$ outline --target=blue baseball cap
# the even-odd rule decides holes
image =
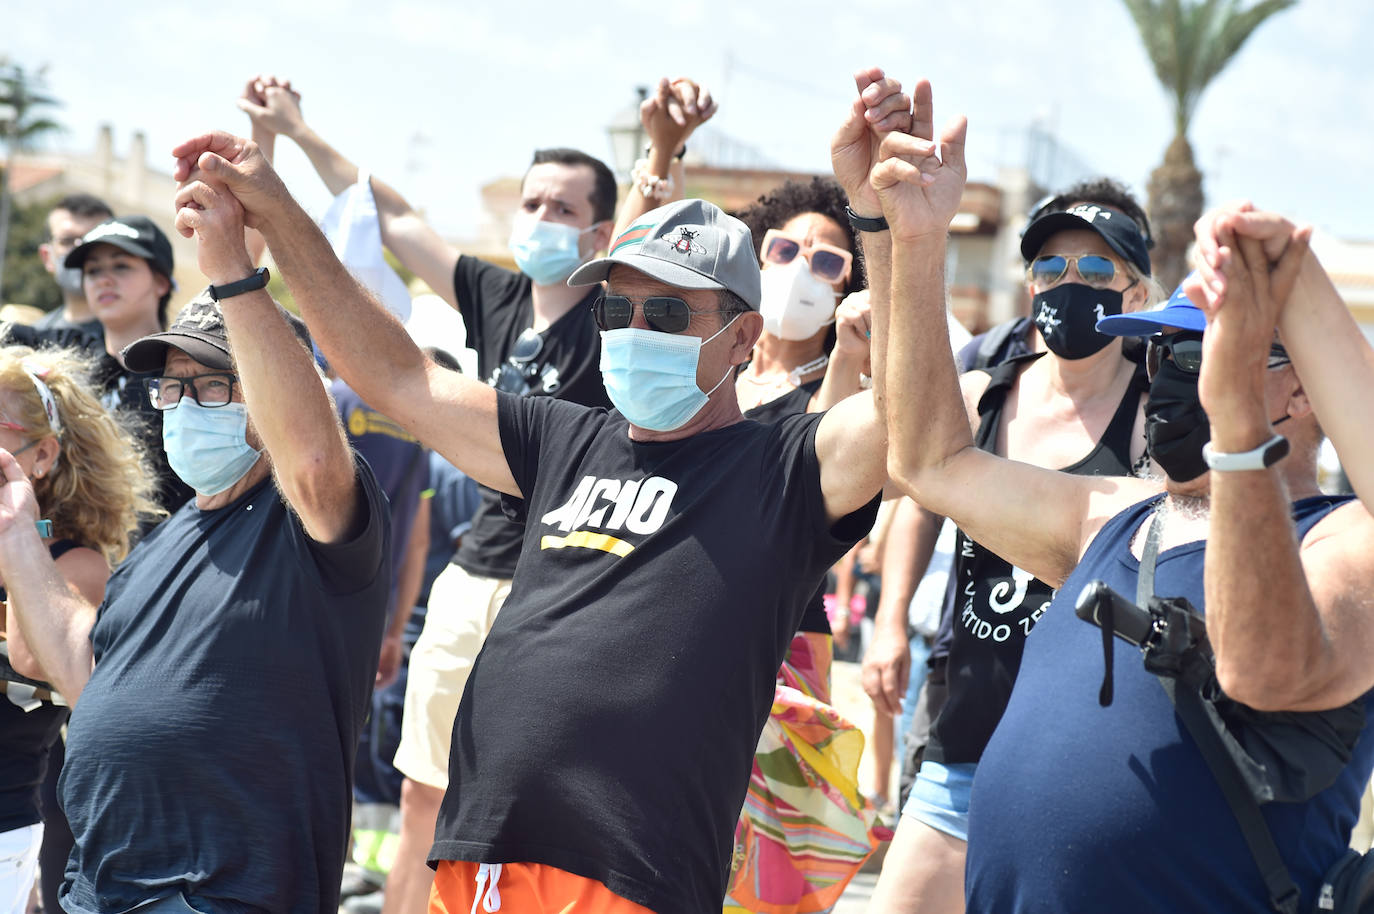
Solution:
[[[1201,332],[1207,327],[1205,315],[1184,293],[1184,284],[1180,284],[1170,298],[1161,305],[1147,311],[1109,315],[1096,322],[1095,329],[1100,333],[1112,336],[1150,336],[1168,328]]]

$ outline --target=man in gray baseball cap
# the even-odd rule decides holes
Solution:
[[[590,316],[602,330],[601,372],[615,409],[590,408],[548,397],[517,397],[432,365],[401,327],[347,274],[309,216],[296,204],[254,144],[222,133],[198,137],[177,148],[179,179],[199,168],[237,197],[261,230],[317,343],[340,376],[362,397],[482,484],[505,494],[507,511],[526,520],[514,583],[464,687],[455,722],[448,782],[429,859],[436,868],[434,892],[447,910],[465,910],[503,896],[520,909],[523,886],[545,891],[546,910],[562,910],[569,884],[599,911],[627,902],[663,914],[720,909],[732,863],[734,834],[759,734],[773,700],[775,677],[807,602],[826,572],[871,525],[886,472],[886,430],[872,394],[852,396],[826,413],[795,415],[770,426],[743,419],[730,377],[748,360],[762,328],[758,265],[748,229],[710,203],[686,199],[647,213],[612,243],[608,256],[582,266],[569,280],[576,285],[606,282]],[[875,226],[870,262],[885,270],[889,237]],[[856,131],[869,138],[860,103]],[[882,327],[875,327],[874,353],[881,353]],[[875,133],[861,148],[876,156]],[[886,272],[873,283],[885,295]]]

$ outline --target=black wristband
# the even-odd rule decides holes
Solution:
[[[209,285],[208,291],[212,299],[217,302],[230,297],[265,288],[270,277],[269,269],[265,267],[260,267],[246,278],[235,282],[217,286]]]
[[[886,231],[890,228],[884,216],[870,217],[864,217],[857,214],[846,204],[845,210],[851,225],[856,232],[874,233]]]
[[[687,148],[686,144],[684,143],[673,156],[674,159],[680,161],[684,158]],[[644,147],[644,157],[647,159],[651,154],[654,147],[651,142]]]

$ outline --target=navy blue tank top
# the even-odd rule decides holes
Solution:
[[[1015,688],[1004,715],[979,764],[971,796],[967,874],[968,912],[1053,912],[1267,911],[1265,889],[1234,817],[1203,758],[1154,675],[1145,672],[1138,649],[1114,638],[1115,701],[1105,709],[1097,703],[1104,662],[1100,630],[1074,616],[1074,600],[1085,584],[1097,578],[1128,597],[1134,596],[1140,563],[1130,552],[1131,538],[1159,501],[1157,496],[1121,512],[1103,527],[1037,626],[1037,636],[1027,642]],[[1321,876],[1344,850],[1374,763],[1374,740],[1361,739],[1336,783],[1304,803],[1267,803],[1262,809],[1278,848],[1307,904],[1313,899]],[[1204,541],[1196,541],[1160,553],[1154,591],[1161,597],[1184,596],[1205,613],[1203,585]],[[1319,496],[1294,503],[1293,512],[1300,538],[1346,498]]]

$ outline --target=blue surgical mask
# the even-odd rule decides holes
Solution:
[[[199,494],[208,496],[218,494],[228,489],[241,479],[257,461],[261,452],[251,447],[246,440],[247,411],[243,403],[229,403],[222,406],[209,408],[201,406],[188,396],[183,398],[175,408],[162,413],[163,425],[163,441],[169,465],[178,476]]]
[[[709,397],[733,372],[733,365],[709,392],[703,393],[697,385],[696,378],[700,349],[733,324],[733,319],[705,341],[691,334],[674,334],[638,328],[624,328],[601,332],[602,339],[600,366],[606,391],[613,405],[635,426],[654,431],[672,431],[685,425],[707,404]]]
[[[538,220],[531,223],[517,222],[508,244],[518,268],[537,285],[551,285],[564,282],[584,260],[580,250],[581,235],[593,229],[595,225],[580,230],[575,227],[543,220]]]

